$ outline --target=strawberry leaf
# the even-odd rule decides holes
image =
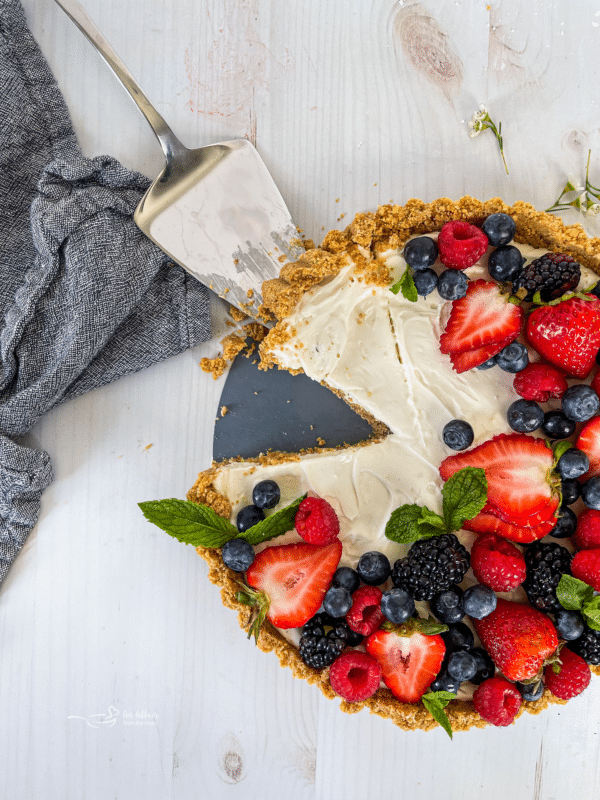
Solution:
[[[289,505],[272,514],[249,528],[243,532],[238,534],[238,538],[243,538],[254,546],[272,539],[294,529],[295,516],[299,506],[306,496],[305,494]]]
[[[560,440],[555,443],[552,448],[554,457],[555,465],[560,458],[565,452],[574,446],[569,442],[564,440]]]
[[[452,693],[444,691],[430,692],[425,694],[421,697],[424,706],[438,723],[447,733],[452,740],[453,734],[449,719],[444,709],[452,699],[456,699],[456,696]]]
[[[417,302],[418,298],[418,292],[413,278],[408,266],[400,278],[390,289],[395,295],[401,292],[404,297],[411,302]]]
[[[385,536],[396,543],[407,544],[440,535],[442,529],[438,524],[434,525],[429,521],[434,513],[422,506],[405,504],[392,512],[385,529]]]
[[[182,543],[211,548],[218,548],[238,534],[237,528],[228,520],[219,516],[210,507],[174,498],[164,500],[143,502],[138,504],[144,515],[148,520]]]
[[[461,529],[464,522],[473,518],[482,510],[487,501],[487,482],[484,470],[480,468],[467,467],[457,471],[446,482],[442,488],[443,504],[443,515],[448,531],[456,531]]]
[[[562,606],[568,610],[582,610],[582,608],[593,600],[594,594],[593,588],[584,582],[570,575],[562,574],[556,590],[556,596]]]

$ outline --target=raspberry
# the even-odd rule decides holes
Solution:
[[[475,541],[471,550],[471,565],[476,578],[482,583],[497,592],[509,591],[522,584],[526,576],[526,568],[525,559],[517,547],[505,539],[493,533],[487,533],[479,536]]]
[[[329,675],[330,683],[335,692],[345,700],[349,702],[357,702],[365,700],[374,694],[380,686],[381,676],[381,669],[376,659],[366,653],[358,651],[346,651],[331,666]]]
[[[526,400],[533,400],[539,402],[546,402],[551,398],[560,398],[564,394],[568,387],[564,374],[555,367],[541,362],[529,363],[522,371],[516,374],[513,383],[515,391]]]
[[[578,519],[577,528],[573,538],[573,541],[577,548],[581,550],[600,548],[600,511],[591,509],[586,509],[580,513]]]
[[[379,628],[385,617],[380,607],[382,592],[379,588],[366,585],[359,588],[353,595],[353,604],[346,616],[346,620],[350,628],[356,632],[365,636],[369,635]]]
[[[581,267],[570,255],[559,253],[547,253],[524,267],[513,282],[513,293],[524,287],[527,292],[525,301],[532,301],[535,294],[539,291],[542,302],[549,302],[576,288],[580,280],[581,274]]]
[[[446,222],[442,227],[438,237],[439,258],[447,268],[464,269],[475,264],[486,251],[488,246],[488,240],[485,234],[476,226],[460,220]]]
[[[338,538],[339,530],[339,520],[333,508],[326,500],[316,497],[307,497],[300,504],[295,516],[295,528],[297,532],[307,543],[319,545],[330,544]]]
[[[571,571],[573,576],[593,587],[595,591],[600,591],[600,548],[593,548],[595,549],[581,550],[575,554],[571,563]]]
[[[515,718],[521,706],[522,698],[517,688],[505,679],[500,677],[493,677],[483,682],[473,694],[473,704],[475,709],[485,721],[497,726],[506,726],[511,724]]]
[[[590,682],[591,676],[590,668],[583,658],[569,649],[563,648],[560,653],[561,664],[558,672],[554,672],[554,665],[550,664],[545,668],[544,675],[547,688],[558,698],[567,700],[583,692]]]

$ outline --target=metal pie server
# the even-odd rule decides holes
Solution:
[[[262,299],[261,288],[263,281],[277,276],[284,260],[295,260],[302,251],[298,231],[282,198],[264,163],[251,143],[244,139],[231,140],[191,150],[183,146],[151,103],[128,70],[77,0],[55,0],[85,35],[106,61],[141,110],[158,138],[166,158],[165,168],[153,182],[136,209],[134,219],[141,230],[175,261],[208,287],[252,316],[256,316]]]

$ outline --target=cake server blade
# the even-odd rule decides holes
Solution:
[[[139,228],[175,261],[212,290],[252,316],[256,316],[262,300],[261,289],[263,281],[277,277],[284,261],[297,259],[302,251],[298,230],[270,173],[253,145],[245,139],[232,140],[190,150],[180,142],[141,89],[126,67],[77,0],[55,0],[95,47],[133,98],[151,126],[160,143],[166,158],[165,168],[152,183],[136,209],[134,219]]]

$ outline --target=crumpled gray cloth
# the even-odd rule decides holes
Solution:
[[[168,357],[210,337],[208,290],[173,262],[137,229],[131,216],[149,183],[147,177],[128,171],[112,157],[85,158],[78,147],[66,106],[48,66],[28,29],[20,0],[0,0],[0,307],[0,582],[5,575],[38,517],[41,494],[53,478],[49,455],[20,445],[18,440],[54,405]]]

